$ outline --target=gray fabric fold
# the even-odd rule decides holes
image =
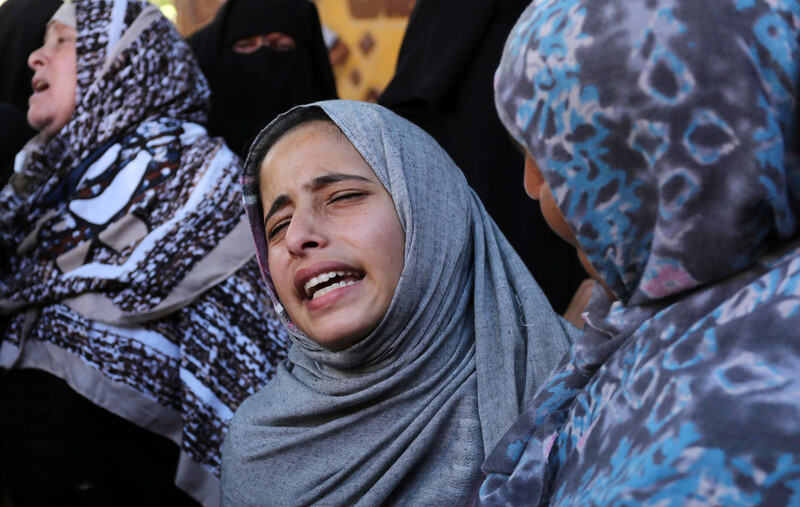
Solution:
[[[412,124],[378,105],[346,101],[329,101],[293,109],[270,124],[255,141],[242,179],[245,201],[261,267],[282,320],[290,330],[294,345],[272,382],[242,405],[234,417],[223,451],[222,502],[227,505],[261,504],[280,505],[375,505],[379,504],[458,505],[469,501],[480,481],[480,462],[516,418],[523,405],[569,347],[573,330],[554,313],[527,269],[494,224],[454,163],[430,136]],[[319,347],[294,326],[276,296],[269,274],[258,186],[259,163],[274,140],[306,116],[309,108],[320,107],[361,153],[392,196],[405,234],[405,266],[386,317],[365,340],[347,349],[334,352]]]

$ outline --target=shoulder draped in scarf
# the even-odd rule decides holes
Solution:
[[[486,480],[481,493],[483,505],[550,504],[663,504],[785,505],[800,502],[800,241],[797,236],[800,204],[797,105],[800,53],[800,4],[792,0],[545,0],[531,4],[510,34],[496,78],[497,108],[507,128],[534,156],[562,211],[595,269],[621,300],[612,305],[598,292],[589,307],[587,331],[485,463]]]
[[[401,504],[416,505],[463,505],[472,498],[480,481],[480,461],[512,422],[552,366],[570,346],[572,328],[553,312],[537,285],[469,187],[462,174],[436,142],[417,127],[378,105],[346,101],[330,101],[294,109],[276,120],[261,133],[254,144],[243,177],[243,190],[259,261],[282,321],[289,329],[294,345],[272,382],[242,405],[234,418],[223,454],[223,503],[233,505],[257,503],[355,505]],[[270,279],[258,181],[260,163],[272,143],[302,117],[308,107],[320,107],[354,145],[390,193],[405,233],[405,266],[387,314],[375,330],[361,342],[340,352],[326,351],[300,332],[280,305]]]
[[[240,166],[235,155],[219,140],[210,140],[201,124],[206,120],[207,85],[187,45],[154,6],[135,0],[75,0],[78,33],[76,110],[66,126],[46,144],[36,137],[27,145],[25,166],[0,193],[0,239],[3,243],[0,309],[12,317],[0,349],[0,364],[6,367],[36,367],[65,378],[72,388],[107,409],[180,444],[182,452],[176,483],[207,505],[218,501],[219,448],[228,422],[239,402],[265,382],[288,346],[258,277],[236,182]]]

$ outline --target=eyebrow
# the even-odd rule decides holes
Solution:
[[[374,183],[371,179],[362,176],[338,173],[334,173],[316,177],[303,185],[303,190],[315,191],[328,185],[344,181],[357,181],[361,182]],[[287,194],[280,194],[274,201],[264,219],[264,224],[277,212],[291,200]]]

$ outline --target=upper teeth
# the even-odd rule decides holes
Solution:
[[[304,284],[304,289],[307,295],[309,294],[309,290],[320,284],[328,281],[332,278],[339,276],[350,275],[354,275],[356,274],[342,271],[330,271],[332,272],[323,273],[314,277]],[[323,289],[314,294],[314,297],[317,297],[337,288],[355,283],[353,280],[349,282],[339,282]]]

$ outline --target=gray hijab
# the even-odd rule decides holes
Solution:
[[[554,313],[541,291],[448,155],[423,130],[378,105],[349,101],[328,101],[293,109],[272,122],[254,141],[242,180],[244,196],[261,268],[277,309],[294,342],[287,361],[282,364],[272,382],[241,405],[233,420],[223,449],[222,502],[227,505],[305,505],[315,503],[330,505],[422,504],[455,505],[469,503],[481,481],[480,464],[570,345],[574,330]],[[291,127],[316,116],[330,118],[359,151],[392,196],[405,234],[405,265],[388,312],[376,329],[362,342],[336,353],[319,347],[294,326],[276,296],[269,273],[258,181],[259,166],[270,146]]]

